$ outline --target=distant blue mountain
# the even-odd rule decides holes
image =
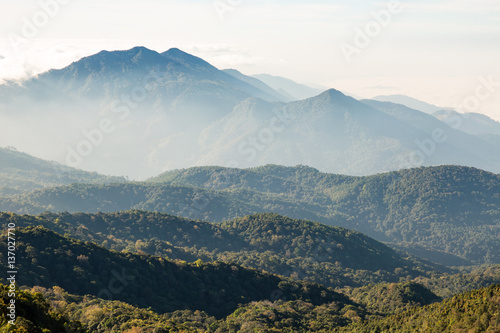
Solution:
[[[136,47],[129,50],[119,51],[102,51],[94,55],[83,58],[62,69],[48,71],[24,83],[21,88],[15,86],[17,92],[37,100],[60,97],[64,93],[66,97],[89,98],[110,98],[122,93],[129,93],[133,89],[145,84],[144,79],[153,74],[161,80],[155,81],[151,78],[147,79],[147,83],[154,83],[159,86],[154,93],[164,106],[174,102],[177,104],[186,98],[186,94],[194,100],[199,97],[203,103],[207,102],[206,95],[212,96],[214,105],[205,105],[220,109],[220,103],[230,108],[243,99],[250,97],[257,97],[270,101],[277,101],[281,100],[274,91],[263,91],[249,83],[240,80],[218,69],[202,59],[184,52],[176,48],[171,49],[161,54],[143,47]]]
[[[254,77],[245,75],[238,71],[234,69],[226,69],[223,71],[229,74],[240,80],[248,83],[263,91],[267,92],[269,95],[274,96],[277,100],[285,102],[297,99],[292,97],[287,93],[280,93],[278,92],[262,81]]]
[[[208,127],[202,134],[202,157],[196,165],[227,165],[227,160],[239,167],[253,167],[268,163],[291,166],[302,164],[312,166],[327,172],[354,175],[365,175],[420,166],[454,164],[480,167],[487,170],[500,171],[500,161],[495,147],[478,138],[454,129],[441,122],[430,115],[395,104],[370,101],[363,103],[334,89],[330,89],[317,96],[305,100],[293,102],[280,106],[250,98],[236,106],[233,112]],[[434,138],[436,129],[441,129],[439,139]]]
[[[303,84],[298,83],[289,79],[277,76],[273,76],[268,74],[260,74],[252,76],[258,79],[285,96],[286,96],[291,100],[300,100],[312,97],[318,95],[327,89],[319,89],[310,87]]]
[[[434,105],[430,104],[408,96],[402,95],[383,95],[379,96],[376,96],[371,99],[373,100],[385,102],[390,102],[404,105],[409,108],[417,110],[430,114],[443,109],[444,108]]]
[[[477,113],[467,113],[463,114],[452,110],[440,110],[433,113],[436,118],[455,127],[464,132],[475,135],[500,135],[500,123],[485,115]]]
[[[479,138],[455,129],[427,114],[398,104],[369,101],[361,102],[334,89],[321,92],[285,79],[262,75],[249,77],[235,70],[219,70],[204,60],[175,48],[161,53],[141,47],[120,51],[103,51],[75,62],[66,68],[46,72],[17,86],[9,85],[0,86],[0,122],[7,124],[0,136],[8,139],[8,145],[19,146],[36,156],[61,155],[60,161],[85,170],[96,170],[103,174],[127,175],[134,179],[144,179],[166,170],[201,165],[214,165],[248,167],[271,163],[282,165],[306,164],[325,172],[364,175],[424,165],[456,164],[475,167],[499,173],[498,137]],[[440,136],[437,143],[433,137],[436,129],[441,129]],[[312,97],[288,102],[304,96]]]

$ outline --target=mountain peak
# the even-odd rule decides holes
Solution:
[[[172,48],[171,48],[165,52],[163,53],[166,54],[170,54],[185,55],[189,55],[188,53],[183,51],[178,48],[174,48],[176,47]]]
[[[145,47],[139,46],[140,47],[135,47],[126,52],[130,55],[132,62],[136,62],[143,61],[155,63],[162,60],[161,55],[157,52],[149,49]]]
[[[330,88],[319,95],[317,96],[321,96],[338,97],[348,97],[340,91],[332,88]]]
[[[131,48],[130,51],[145,51],[157,53],[158,52],[149,49],[143,46],[138,46]]]
[[[352,104],[352,103],[356,104],[360,103],[358,101],[351,97],[346,95],[340,91],[335,89],[331,88],[314,97],[308,99],[311,100],[321,100],[330,103],[339,104],[337,103],[346,104],[344,103]]]
[[[217,70],[216,68],[204,60],[200,58],[183,51],[177,48],[172,48],[161,54],[162,56],[188,66],[198,68],[198,69],[202,68],[206,68],[212,70]]]
[[[123,57],[127,58],[130,57],[132,58],[140,54],[145,55],[159,55],[159,53],[153,50],[151,50],[143,46],[138,46],[130,49],[124,50],[112,50],[114,51],[102,50],[96,54],[85,57],[80,60],[95,58],[110,57],[108,56],[121,58]]]
[[[124,68],[130,64],[143,65],[149,65],[164,62],[165,60],[159,53],[142,46],[138,46],[127,50],[117,50],[111,51],[103,50],[96,54],[85,57],[75,62],[66,68],[65,69],[53,71],[60,74],[68,70],[73,70],[78,67],[78,73],[83,73],[90,71],[115,70],[119,72],[123,72]]]

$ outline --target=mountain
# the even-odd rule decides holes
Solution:
[[[499,284],[455,296],[442,302],[412,309],[397,315],[390,316],[383,319],[352,324],[344,328],[338,330],[338,332],[460,332],[470,332],[474,331],[485,332],[498,332],[500,329],[500,286]]]
[[[28,286],[39,286],[47,288],[58,286],[70,293],[82,296],[88,294],[110,300],[119,300],[143,308],[149,308],[158,313],[171,312],[184,309],[204,311],[218,317],[226,316],[237,309],[239,305],[271,298],[308,301],[315,305],[337,302],[343,306],[354,304],[347,297],[315,283],[290,281],[274,275],[245,268],[235,264],[226,264],[218,262],[204,263],[200,261],[190,264],[183,262],[176,262],[159,257],[111,251],[91,243],[67,238],[42,227],[28,227],[16,229],[16,237],[23,240],[16,249],[17,256],[25,259],[16,261],[17,269],[26,273],[17,275],[17,284]],[[2,242],[2,251],[6,250],[7,238],[5,233],[1,236]],[[2,263],[1,267],[7,271],[6,264]],[[7,281],[3,277],[2,284]]]
[[[390,102],[404,105],[409,108],[413,109],[418,110],[425,113],[432,114],[438,111],[443,110],[443,107],[441,107],[427,103],[411,97],[403,95],[382,95],[380,96],[376,96],[371,99],[374,100],[384,102]]]
[[[282,97],[270,88],[264,91],[218,69],[201,59],[174,48],[161,54],[143,47],[137,47],[129,50],[119,51],[104,51],[81,59],[62,69],[48,71],[19,85],[0,85],[0,120],[7,129],[0,134],[0,142],[42,156],[50,154],[60,156],[59,162],[76,167],[108,174],[125,174],[133,178],[145,178],[173,166],[184,167],[193,164],[197,156],[199,132],[209,124],[232,111],[234,106],[249,97],[256,97],[270,101],[281,101]],[[37,123],[29,121],[36,117]]]
[[[380,241],[387,241],[401,245],[411,252],[445,264],[451,263],[450,254],[475,262],[488,261],[495,257],[491,262],[498,262],[498,250],[500,246],[494,235],[499,226],[498,214],[500,186],[499,175],[464,167],[448,166],[412,169],[366,177],[349,177],[322,173],[307,167],[290,168],[275,166],[267,166],[248,170],[196,168],[169,173],[153,180],[169,184],[188,185],[210,189],[227,190],[238,193],[237,188],[266,194],[271,200],[262,200],[259,196],[246,194],[241,201],[294,217],[303,217],[307,214],[317,215],[309,218],[332,225],[342,226],[360,231]],[[466,242],[453,234],[470,234]],[[426,253],[424,249],[432,251]]]
[[[323,173],[313,168],[303,166],[291,167],[269,165],[251,169],[240,169],[216,167],[201,167],[167,172],[144,183],[89,185],[75,185],[35,191],[29,194],[8,197],[0,200],[0,211],[37,214],[48,210],[56,212],[110,212],[122,210],[138,209],[162,212],[215,222],[232,219],[254,213],[274,212],[294,218],[306,219],[359,231],[380,241],[389,242],[392,246],[446,265],[461,265],[475,263],[499,263],[499,242],[496,236],[500,223],[499,212],[500,175],[476,169],[456,166],[445,166],[411,169],[365,177],[356,177]]]
[[[411,125],[420,130],[425,132],[429,135],[431,135],[434,129],[441,128],[447,132],[446,134],[455,132],[448,126],[444,126],[441,121],[437,120],[434,116],[406,106],[402,104],[373,100],[363,99],[361,102],[375,109],[385,113],[399,120]],[[463,134],[459,132],[451,139],[455,140],[457,135]],[[462,136],[470,141],[471,136]]]
[[[459,130],[476,136],[491,135],[495,135],[500,136],[500,122],[498,122],[485,115],[476,113],[466,113],[462,114],[452,110],[440,110],[433,113],[433,116],[445,123],[449,124]]]
[[[81,296],[70,294],[60,287],[46,288],[36,286],[25,292],[35,294],[40,298],[41,293],[47,302],[54,305],[48,309],[51,313],[56,312],[80,324],[84,332],[104,333],[123,332],[168,332],[197,333],[201,331],[207,331],[212,324],[218,320],[202,311],[178,310],[170,313],[162,314],[154,312],[149,309],[138,308],[124,302],[100,299],[91,295]],[[63,330],[59,332],[67,332]]]
[[[498,284],[493,286],[455,296],[439,303],[429,304],[430,298],[434,297],[430,292],[413,283],[406,283],[366,288],[361,297],[371,305],[350,304],[346,306],[339,302],[316,305],[303,301],[272,301],[268,300],[243,304],[234,312],[219,320],[201,311],[179,310],[169,313],[159,314],[147,309],[138,308],[124,302],[99,299],[87,294],[85,297],[70,294],[58,286],[51,288],[34,287],[20,293],[24,308],[39,310],[19,319],[16,327],[39,332],[44,329],[54,332],[86,332],[109,333],[118,331],[125,332],[219,332],[246,332],[250,330],[258,332],[346,332],[412,331],[457,331],[464,328],[470,331],[498,331]],[[399,308],[387,316],[373,309],[373,305],[387,308],[393,306]],[[57,326],[49,324],[57,320]],[[405,312],[398,313],[405,308],[409,309]],[[0,286],[2,290],[6,290],[5,286]]]
[[[499,227],[499,210],[500,176],[476,169],[456,166],[445,166],[405,170],[366,177],[349,177],[322,173],[314,169],[300,166],[292,168],[271,165],[247,170],[196,168],[168,173],[153,180],[167,184],[189,185],[208,189],[229,190],[235,194],[240,189],[267,194],[272,200],[263,201],[256,195],[245,195],[241,201],[294,217],[307,213],[316,215],[313,219],[329,224],[342,226],[360,231],[381,241],[387,241],[407,246],[419,245],[428,250],[438,250],[445,253],[427,253],[428,258],[439,261],[440,255],[453,254],[465,259],[481,262],[492,255],[496,257],[492,262],[498,262],[498,251],[500,245],[491,232]],[[467,241],[461,240],[454,233],[470,235]],[[285,205],[280,202],[289,202],[290,206]]]
[[[467,165],[472,165],[470,161],[460,160],[459,156],[464,157],[473,154],[484,156],[496,156],[494,151],[498,149],[485,138],[463,130],[462,126],[456,123],[458,117],[454,116],[447,121],[435,117],[436,113],[431,115],[415,110],[409,108],[401,104],[397,104],[389,102],[383,102],[371,100],[362,100],[362,102],[397,119],[402,121],[426,133],[429,138],[434,138],[436,131],[441,132],[445,142],[434,142],[436,149],[436,153],[439,152],[440,158],[451,161],[456,160],[452,164]],[[429,148],[431,147],[429,141],[425,140]],[[451,111],[441,111],[452,115]],[[421,144],[421,150],[427,153]]]
[[[69,293],[60,287],[46,288],[36,286],[21,292],[25,306],[37,309],[40,314],[56,318],[65,325],[55,328],[48,325],[43,315],[33,318],[33,311],[28,319],[24,317],[17,323],[17,327],[32,328],[33,326],[43,328],[50,327],[52,332],[95,332],[99,333],[124,332],[167,332],[171,331],[195,333],[200,332],[245,332],[250,328],[257,332],[273,330],[301,332],[331,332],[356,320],[382,317],[371,311],[367,311],[364,304],[344,304],[340,302],[334,302],[318,305],[299,300],[288,301],[278,300],[268,300],[242,304],[234,312],[219,320],[203,311],[181,310],[163,314],[159,314],[147,309],[142,309],[120,301],[100,299],[90,295],[80,296]],[[384,307],[393,306],[404,309],[429,304],[428,299],[436,296],[415,283],[406,283],[402,284],[390,284],[389,292],[374,294],[385,286],[375,286],[375,292],[368,288],[369,294],[364,293],[364,300],[385,303]],[[7,288],[0,285],[2,289]]]
[[[451,110],[441,110],[433,113],[433,116],[440,120],[444,123],[456,129],[469,134],[474,135],[498,149],[500,148],[500,122],[496,121],[485,115],[476,113],[461,113]]]
[[[268,74],[259,74],[257,75],[253,75],[253,77],[258,79],[266,84],[271,87],[278,92],[286,96],[291,100],[300,100],[309,98],[321,94],[325,89],[320,89],[314,88],[301,84],[295,82],[289,79],[277,76],[273,76]]]
[[[418,124],[402,119],[397,115],[381,111],[345,95],[336,90],[331,89],[315,97],[282,105],[272,104],[255,98],[247,99],[236,106],[232,112],[207,127],[201,134],[201,157],[195,165],[227,165],[241,167],[253,167],[270,163],[290,166],[304,164],[317,168],[325,172],[354,175],[365,175],[420,166],[451,164],[473,166],[497,173],[500,169],[500,163],[496,147],[476,138],[453,129],[430,117]]]
[[[166,332],[174,330],[181,332],[242,332],[249,331],[331,332],[406,331],[411,327],[442,331],[459,329],[497,330],[499,284],[458,295],[440,302],[439,297],[421,284],[412,281],[341,288],[336,291],[308,281],[296,281],[253,269],[230,262],[197,260],[193,262],[146,254],[147,249],[162,249],[159,240],[169,238],[170,254],[190,248],[216,252],[221,245],[234,249],[246,242],[240,256],[249,256],[252,245],[262,255],[252,260],[276,262],[269,249],[295,250],[288,262],[301,258],[294,252],[314,252],[316,257],[307,258],[318,272],[319,256],[342,260],[342,250],[351,257],[344,263],[352,263],[359,259],[362,267],[372,266],[381,259],[386,262],[391,255],[382,246],[362,235],[305,221],[297,221],[270,214],[262,214],[219,224],[190,221],[163,214],[136,211],[107,214],[47,214],[40,216],[0,214],[1,225],[15,222],[18,242],[16,268],[25,273],[17,275],[17,283],[23,285],[22,290],[16,289],[16,326],[27,331],[80,332]],[[493,269],[486,268],[469,276],[442,275],[436,272],[430,276],[417,278],[453,287],[464,287],[467,282],[483,283],[481,275]],[[4,303],[0,318],[1,328],[7,326],[6,307],[10,299],[4,277],[0,283],[0,294]],[[97,245],[99,238],[128,247],[120,252]],[[0,236],[0,251],[6,252],[7,234],[5,230]],[[323,241],[334,235],[336,244]],[[377,269],[374,275],[384,276],[386,272]],[[325,252],[315,249],[319,243]],[[59,233],[49,230],[46,226],[57,229]],[[3,269],[7,270],[6,264],[0,263]],[[71,234],[81,239],[69,238]]]
[[[401,312],[419,306],[427,305],[442,300],[437,295],[422,285],[411,281],[411,282],[371,285],[367,285],[342,291],[358,303],[364,305],[367,310],[374,314],[384,316]]]
[[[248,268],[252,263],[265,261],[276,266],[277,254],[289,253],[286,260],[288,264],[298,260],[308,261],[315,272],[321,272],[320,264],[336,261],[335,265],[345,265],[344,272],[335,272],[337,279],[353,274],[361,274],[366,269],[350,270],[347,266],[358,265],[372,271],[373,276],[387,277],[386,269],[393,264],[410,263],[386,247],[358,233],[304,221],[298,221],[270,214],[255,215],[221,224],[191,221],[163,214],[135,211],[109,214],[47,214],[40,216],[0,214],[1,224],[16,223],[16,238],[24,240],[17,245],[16,253],[22,260],[17,262],[18,270],[27,272],[18,276],[18,283],[32,290],[19,293],[33,309],[34,300],[44,308],[35,319],[19,312],[34,325],[48,327],[42,314],[46,312],[60,323],[78,329],[100,332],[125,331],[137,327],[160,330],[174,327],[187,332],[205,331],[224,332],[251,326],[289,327],[295,331],[305,331],[311,324],[324,326],[327,330],[346,325],[367,315],[366,306],[353,301],[346,295],[307,281],[296,281]],[[427,298],[437,297],[421,286],[410,283],[409,287],[396,285],[397,293],[382,293],[377,297],[400,309],[428,303]],[[226,262],[198,260],[189,263],[175,256],[177,252],[191,250],[194,258],[219,253]],[[162,254],[153,257],[145,253],[154,248],[158,251],[162,248],[161,240],[171,259]],[[116,246],[110,251],[96,244],[105,238],[107,244],[126,246],[123,250]],[[253,258],[240,267],[234,255]],[[269,314],[268,309],[277,314],[264,321],[258,319]],[[6,245],[7,232],[3,232],[0,238]],[[401,278],[407,278],[407,272],[400,271]],[[19,326],[29,325],[26,321],[20,321]],[[362,301],[368,304],[367,296]],[[292,267],[298,273],[300,268]]]
[[[430,277],[419,277],[413,280],[427,288],[443,299],[451,297],[455,295],[473,290],[487,287],[496,284],[500,284],[500,265],[484,265],[470,268],[462,267],[460,273],[437,275]]]
[[[477,139],[439,123],[439,127],[428,120],[417,123],[401,118],[405,111],[394,114],[363,103],[332,89],[317,95],[318,91],[296,97],[314,96],[301,101],[284,102],[288,95],[261,76],[260,81],[232,70],[222,71],[199,58],[174,48],[160,54],[140,46],[129,50],[99,53],[82,59],[65,68],[44,73],[19,85],[0,85],[0,119],[5,129],[0,134],[0,142],[41,157],[56,156],[58,162],[73,167],[108,174],[126,175],[133,179],[142,180],[165,171],[200,165],[219,165],[237,167],[253,167],[270,163],[288,165],[306,164],[325,172],[359,175],[365,175],[420,166],[451,164],[471,166],[494,172],[500,172],[497,138]]]
[[[260,90],[268,93],[268,95],[273,96],[278,101],[286,102],[291,100],[290,98],[278,92],[257,78],[245,75],[235,69],[225,69],[224,72],[242,81],[250,84]]]
[[[97,183],[101,184],[106,183],[122,183],[126,181],[124,178],[118,177],[103,176],[94,172],[87,172],[65,166],[55,162],[46,161],[18,151],[13,148],[0,148],[0,195],[10,195],[58,185],[68,185],[74,183]]]
[[[11,222],[22,228],[40,225],[55,232],[89,242],[101,244],[112,250],[148,254],[193,262],[200,259],[206,262],[220,261],[229,264],[236,264],[288,277],[322,284],[329,287],[360,286],[369,283],[394,282],[411,277],[431,276],[430,272],[436,273],[443,268],[413,258],[409,258],[362,234],[341,228],[326,226],[308,221],[295,220],[274,214],[257,214],[219,224],[193,221],[163,214],[140,211],[130,211],[117,213],[100,214],[44,214],[38,217],[7,214],[0,214],[0,225],[6,226]]]
[[[53,98],[60,97],[62,92],[71,96],[83,98],[102,99],[109,97],[114,97],[122,93],[130,93],[135,88],[143,88],[153,93],[154,97],[161,100],[162,104],[175,103],[186,103],[185,98],[203,98],[216,103],[218,108],[221,102],[232,104],[246,97],[257,97],[273,101],[277,100],[265,92],[218,69],[202,59],[184,52],[176,48],[172,48],[162,54],[144,47],[136,47],[129,50],[119,51],[102,51],[94,55],[83,58],[62,69],[48,71],[26,82],[20,87],[15,87],[34,98]],[[217,96],[223,88],[225,96]],[[42,93],[49,96],[41,96]]]
[[[335,332],[339,329],[346,326],[349,322],[354,323],[380,317],[362,306],[347,306],[342,312],[343,316],[336,315],[335,305],[331,304],[314,307],[304,302],[289,302],[285,303],[255,302],[254,304],[241,308],[237,311],[218,323],[218,332],[246,332],[248,327],[257,332],[327,332]],[[370,298],[370,301],[386,302],[386,306],[401,304],[409,308],[418,304],[421,300],[427,305],[426,298],[433,294],[428,291],[422,291],[413,283],[402,285],[392,285],[391,289],[396,290],[394,294],[387,295],[378,299]],[[401,303],[394,299],[389,296],[401,299]]]

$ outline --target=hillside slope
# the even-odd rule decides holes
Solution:
[[[417,308],[392,316],[376,321],[370,321],[362,323],[354,324],[338,330],[340,332],[472,332],[498,332],[500,329],[500,285],[493,285],[493,286],[455,296],[440,303]]]
[[[126,181],[124,178],[106,176],[93,172],[88,172],[72,168],[53,162],[43,160],[18,151],[12,148],[0,148],[0,195],[10,195],[42,188],[60,185],[68,185],[74,183],[122,183]]]
[[[289,166],[304,164],[314,167],[324,172],[363,176],[378,173],[416,167],[449,164],[471,166],[494,172],[500,172],[500,160],[495,146],[479,138],[454,129],[431,116],[415,110],[411,111],[427,121],[408,121],[406,114],[408,110],[403,110],[403,116],[363,103],[345,95],[333,88],[317,96],[305,100],[282,104],[270,103],[254,98],[247,99],[236,105],[232,112],[206,127],[200,137],[200,156],[194,165],[234,165],[240,167],[254,167],[270,163]]]
[[[199,262],[191,264],[170,261],[157,257],[111,251],[91,243],[67,238],[42,227],[27,227],[16,231],[17,239],[22,240],[17,248],[17,257],[25,259],[17,261],[17,269],[25,273],[17,275],[19,285],[48,287],[59,286],[72,294],[83,295],[89,294],[110,300],[117,299],[144,308],[150,308],[160,313],[184,309],[201,310],[216,316],[224,316],[235,310],[239,304],[268,299],[279,292],[277,299],[283,298],[308,301],[318,305],[335,301],[345,304],[353,304],[348,298],[320,285],[304,282],[288,282],[277,276],[219,262],[206,264]],[[2,233],[0,249],[5,253],[6,235]],[[1,267],[7,271],[3,260]],[[6,282],[4,277],[2,283]]]
[[[329,287],[358,286],[369,283],[392,282],[422,276],[431,276],[431,272],[437,271],[442,268],[411,258],[407,258],[384,245],[359,233],[344,229],[326,226],[317,223],[290,219],[274,214],[258,214],[220,224],[192,221],[164,214],[137,211],[104,214],[47,214],[37,217],[0,213],[0,225],[5,227],[11,222],[20,227],[29,227],[41,225],[58,233],[70,236],[81,240],[95,242],[113,250],[148,254],[193,262],[199,259],[206,261],[220,261],[230,264],[236,264],[302,280],[306,280],[322,284]]]
[[[307,204],[309,211],[316,215],[315,219],[324,223],[353,228],[379,240],[397,243],[426,256],[445,262],[452,260],[446,253],[477,262],[499,262],[499,244],[497,235],[500,222],[500,176],[477,169],[457,166],[446,166],[412,169],[364,177],[350,177],[323,173],[311,168],[300,166],[292,168],[269,165],[257,168],[244,170],[217,168],[195,168],[170,172],[151,180],[156,183],[187,185],[209,189],[227,190],[231,193],[239,193],[236,188],[268,194],[270,204],[278,198],[284,201],[297,203],[296,208],[292,209],[277,204],[268,206],[274,211],[293,217],[307,213],[300,208]],[[247,196],[247,203],[259,202],[257,196]],[[443,252],[425,253],[424,249]],[[469,235],[466,239],[457,235]]]
[[[44,298],[42,294],[23,290],[16,290],[15,307],[16,320],[14,326],[8,322],[12,319],[6,315],[11,311],[6,307],[10,305],[11,297],[8,295],[12,292],[8,285],[0,284],[0,330],[3,332],[54,332],[80,333],[86,333],[86,331],[79,322],[70,320],[66,317],[55,311]]]
[[[273,212],[295,218],[314,220],[325,224],[357,230],[380,241],[392,243],[396,247],[447,265],[459,265],[475,263],[500,263],[499,242],[498,234],[500,226],[500,184],[499,175],[472,168],[453,166],[443,166],[405,170],[366,177],[354,177],[322,173],[315,169],[302,166],[286,167],[269,165],[252,169],[233,169],[217,167],[204,167],[168,172],[145,183],[102,185],[76,185],[37,191],[30,194],[0,199],[0,210],[36,214],[44,211],[95,212],[100,211],[109,212],[121,210],[138,209],[163,212],[216,222],[255,213]]]
[[[142,47],[136,47],[129,50],[101,52],[81,59],[64,68],[43,73],[18,85],[0,85],[0,121],[5,127],[0,133],[0,142],[33,154],[75,167],[107,174],[126,175],[133,179],[142,180],[166,170],[202,165],[253,167],[271,163],[289,166],[307,164],[322,171],[362,176],[414,167],[450,164],[469,166],[500,173],[497,138],[476,137],[454,129],[432,117],[438,125],[428,121],[413,122],[403,118],[423,118],[426,114],[416,110],[403,110],[397,114],[381,111],[333,89],[320,92],[287,81],[285,85],[296,88],[302,97],[294,99],[280,89],[234,71],[222,71],[200,58],[175,48],[161,53]],[[278,88],[286,82],[278,78]]]

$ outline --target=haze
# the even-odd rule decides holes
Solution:
[[[456,106],[473,93],[478,84],[478,77],[492,76],[497,83],[500,79],[497,61],[500,57],[500,3],[494,0],[426,1],[401,1],[401,12],[390,16],[390,23],[384,27],[348,62],[340,49],[343,43],[353,44],[357,29],[365,29],[366,25],[374,20],[372,13],[387,9],[389,3],[377,1],[185,1],[76,1],[62,0],[53,17],[31,37],[15,46],[11,43],[13,34],[22,36],[23,27],[50,1],[2,1],[0,15],[0,80],[27,78],[52,68],[61,68],[82,57],[103,50],[126,49],[140,45],[162,52],[172,47],[178,47],[210,62],[219,68],[235,68],[246,74],[265,73],[287,77],[303,83],[338,89],[362,98],[370,98],[376,95],[405,94],[441,106]],[[475,110],[500,121],[498,86],[496,91]]]

